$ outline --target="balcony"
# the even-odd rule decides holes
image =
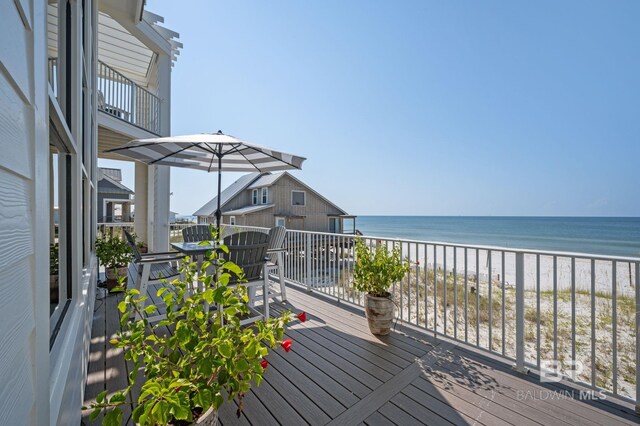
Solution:
[[[161,102],[157,96],[137,84],[133,80],[101,61],[98,61],[97,74],[97,92],[98,99],[97,106],[99,111],[117,119],[147,131],[155,135],[159,135],[161,130],[160,114]],[[49,82],[56,97],[58,93],[57,77],[57,58],[49,58]]]
[[[288,230],[285,261],[288,302],[271,304],[274,316],[283,310],[307,311],[309,321],[288,326],[286,335],[295,342],[290,353],[271,352],[264,382],[245,396],[244,413],[237,419],[235,405],[229,402],[220,409],[221,424],[563,424],[640,424],[636,410],[638,340],[635,333],[636,309],[628,309],[638,298],[640,259],[529,251],[495,247],[479,247],[417,241],[364,238],[368,244],[399,244],[413,271],[393,287],[399,322],[390,336],[376,337],[370,334],[362,310],[363,296],[352,290],[353,256],[353,236]],[[119,296],[111,295],[98,302],[94,319],[88,380],[85,397],[88,402],[104,389],[116,390],[126,387],[128,368],[121,354],[108,343],[119,326],[117,306]],[[560,362],[557,381],[541,380],[546,360]],[[580,370],[565,367],[579,363]]]

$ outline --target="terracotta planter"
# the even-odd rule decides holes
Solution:
[[[386,297],[378,297],[367,294],[365,296],[365,311],[371,333],[375,335],[385,335],[389,334],[395,318],[395,305],[391,298],[391,296],[388,292]]]
[[[117,281],[117,277],[125,277],[124,285],[126,286],[128,269],[125,265],[124,267],[110,268],[105,268],[105,271],[107,287],[109,291],[116,287],[118,283]]]
[[[138,246],[138,249],[141,254],[145,254],[148,253],[148,247],[146,246]]]

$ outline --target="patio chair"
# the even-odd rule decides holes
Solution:
[[[165,280],[169,281],[173,278],[180,275],[180,273],[174,263],[183,258],[185,256],[174,252],[167,252],[149,253],[141,254],[132,235],[128,231],[122,230],[134,256],[134,260],[130,264],[128,270],[128,277],[142,296],[147,294],[147,287],[151,284],[158,284]],[[157,313],[156,315],[146,318],[150,322],[155,322],[166,318],[166,315]],[[139,319],[139,314],[136,319]]]
[[[269,292],[269,299],[280,297],[281,301],[286,301],[286,287],[284,277],[284,242],[286,234],[286,228],[282,226],[277,226],[269,230],[269,244],[267,252],[269,260],[266,266],[267,275],[277,274],[280,286],[280,292]]]
[[[224,238],[223,243],[229,248],[229,253],[220,255],[226,260],[233,262],[243,269],[245,282],[239,283],[236,277],[229,282],[229,285],[234,285],[241,284],[248,287],[250,303],[249,308],[253,316],[241,320],[241,324],[247,324],[269,316],[269,306],[268,275],[266,269],[267,261],[268,263],[267,251],[269,244],[269,235],[261,232],[251,231],[246,231],[233,234]],[[262,285],[263,295],[263,313],[258,312],[253,306],[255,299],[256,289]]]
[[[212,237],[209,225],[199,224],[201,225],[195,225],[182,229],[183,238],[184,242],[198,242],[207,240],[211,240]],[[232,226],[221,226],[221,237],[223,238],[232,234],[236,231]]]
[[[211,232],[208,225],[201,224],[192,226],[182,229],[183,238],[184,242],[190,243],[193,242],[198,242],[212,239]]]

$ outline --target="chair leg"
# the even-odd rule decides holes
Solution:
[[[250,286],[247,288],[249,300],[248,306],[250,307],[254,307],[255,306],[256,292],[256,287],[254,286]]]
[[[264,306],[263,310],[264,314],[264,318],[265,320],[269,318],[270,313],[269,312],[269,281],[268,274],[266,268],[263,271],[263,300]]]
[[[286,295],[286,288],[284,276],[284,263],[283,254],[282,252],[278,252],[277,256],[278,264],[278,272],[280,284],[281,297],[281,301],[284,302],[287,300]]]
[[[147,287],[149,279],[150,273],[150,264],[144,264],[143,267],[140,279],[139,292],[140,290],[140,296],[146,296],[147,292]],[[141,318],[141,314],[137,312],[136,316],[136,320],[142,319]]]

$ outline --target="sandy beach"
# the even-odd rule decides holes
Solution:
[[[465,271],[470,276],[479,274],[481,279],[488,280],[489,274],[492,281],[501,281],[504,274],[505,286],[515,286],[516,278],[515,274],[516,266],[515,253],[505,252],[503,269],[502,252],[491,251],[491,267],[489,271],[489,254],[487,250],[478,250],[476,261],[476,250],[467,248],[467,259],[465,264],[465,250],[461,248],[455,248],[447,247],[446,254],[446,262],[444,247],[438,246],[435,255],[436,264],[439,269],[444,269],[446,265],[447,272],[456,272],[459,277],[464,277]],[[634,265],[627,262],[616,262],[615,268],[616,272],[615,277],[617,294],[630,297],[634,296],[636,279]],[[402,254],[414,265],[417,261],[422,267],[426,264],[429,268],[433,268],[434,260],[434,246],[403,242],[402,247]],[[613,261],[595,261],[595,288],[597,293],[611,294],[613,289]],[[575,283],[577,291],[591,292],[591,261],[587,259],[575,259]],[[571,258],[557,256],[557,288],[561,291],[570,290],[572,285],[572,271]],[[553,257],[541,255],[539,268],[540,284],[540,291],[553,291],[554,276]],[[534,291],[537,287],[538,268],[536,255],[525,255],[525,289]]]

